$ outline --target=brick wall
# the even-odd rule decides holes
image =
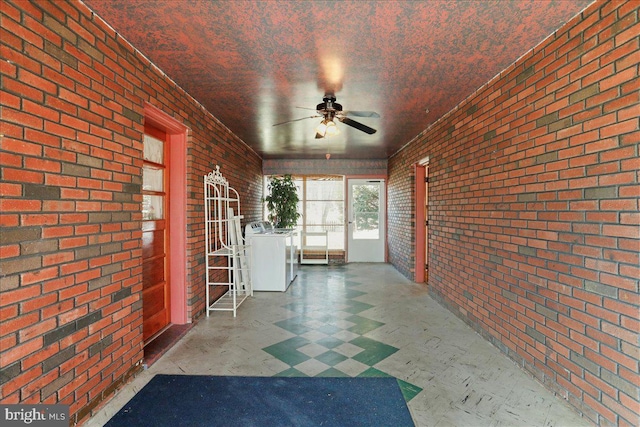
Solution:
[[[261,159],[80,2],[72,1],[2,1],[0,44],[3,59],[0,63],[2,122],[0,142],[0,370],[0,395],[2,403],[63,403],[71,406],[72,422],[87,416],[98,404],[139,369],[142,357],[141,268],[141,175],[145,101],[152,104],[187,127],[187,267],[188,315],[191,320],[204,311],[204,284],[202,176],[219,164],[223,173],[241,195],[246,221],[261,218]]]
[[[639,122],[640,2],[598,1],[479,90],[389,160],[389,252],[391,262],[408,277],[413,277],[413,164],[429,155],[429,288],[432,295],[547,386],[592,421],[601,425],[639,425],[639,305],[640,249]]]
[[[421,158],[413,158],[413,152],[405,149],[394,157],[389,160],[387,191],[387,247],[388,261],[401,273],[410,278],[414,279],[415,255],[415,202],[415,185],[414,164],[418,162]]]

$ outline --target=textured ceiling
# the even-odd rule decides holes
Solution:
[[[275,1],[84,0],[87,5],[264,158],[323,158],[327,152],[335,158],[374,159],[388,157],[489,80],[552,33],[589,4],[592,0],[408,1]],[[334,93],[345,110],[374,110],[381,118],[352,118],[379,131],[372,136],[338,122],[340,135],[327,139],[316,139],[314,129],[322,119],[311,118],[277,126],[272,124],[312,116],[325,93]]]

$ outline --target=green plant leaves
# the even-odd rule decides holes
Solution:
[[[269,213],[268,219],[273,223],[275,228],[294,228],[300,215],[297,211],[297,206],[299,199],[296,186],[290,174],[281,178],[275,177],[271,177],[268,186],[269,195],[265,199]]]

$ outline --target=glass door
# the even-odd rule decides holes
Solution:
[[[384,180],[348,179],[348,262],[385,262],[385,191]]]

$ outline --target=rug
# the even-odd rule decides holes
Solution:
[[[412,419],[396,379],[391,377],[341,378],[309,377],[244,377],[188,375],[157,375],[124,406],[106,425],[110,427],[133,426],[291,426],[333,426],[337,427],[360,426],[414,426]]]

